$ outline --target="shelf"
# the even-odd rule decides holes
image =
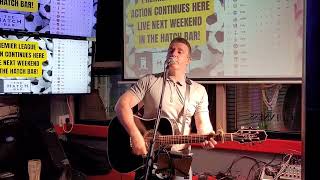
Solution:
[[[99,69],[110,68],[120,68],[121,66],[121,62],[119,61],[110,61],[106,62],[94,62],[92,67],[95,69]]]
[[[249,144],[240,144],[236,142],[230,142],[218,143],[215,147],[216,149],[233,150],[246,151],[250,152],[263,153],[268,153],[287,154],[302,155],[302,141],[289,140],[273,139],[267,139],[267,140],[261,143]],[[193,144],[193,147],[197,147],[199,148],[202,146],[199,144]]]

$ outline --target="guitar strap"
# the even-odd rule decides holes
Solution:
[[[181,132],[183,136],[184,132],[184,131],[186,119],[186,112],[187,108],[186,106],[189,101],[190,91],[190,83],[186,82],[186,86],[185,97],[183,109],[183,114],[182,127]]]

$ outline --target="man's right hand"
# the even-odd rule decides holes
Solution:
[[[133,154],[138,155],[146,156],[147,154],[147,149],[145,141],[142,135],[140,133],[138,134],[134,135],[136,136],[131,137],[132,149]]]

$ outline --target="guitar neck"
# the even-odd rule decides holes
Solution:
[[[161,145],[179,144],[183,144],[200,143],[210,139],[212,137],[217,141],[232,141],[237,137],[234,137],[233,133],[227,133],[223,134],[223,136],[219,134],[213,135],[215,134],[203,135],[171,135],[157,136],[156,143],[163,144]]]

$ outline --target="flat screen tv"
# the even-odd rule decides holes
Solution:
[[[66,39],[29,36],[3,35],[0,38],[0,94],[69,94],[90,93],[91,87],[91,66],[93,55],[93,42],[85,40]]]
[[[96,37],[96,30],[97,12],[98,0],[0,0],[0,31],[10,31],[26,33],[46,34],[65,35],[87,37]]]
[[[304,19],[304,0],[262,0],[258,1],[246,0],[163,0],[156,1],[151,0],[125,0],[123,17],[124,27],[124,47],[123,70],[125,80],[135,80],[149,73],[163,72],[163,64],[166,59],[167,50],[171,40],[176,37],[186,38],[192,46],[191,63],[188,67],[188,76],[194,79],[207,80],[220,80],[225,81],[232,80],[261,79],[265,78],[273,80],[280,79],[293,79],[298,80],[302,79]]]

